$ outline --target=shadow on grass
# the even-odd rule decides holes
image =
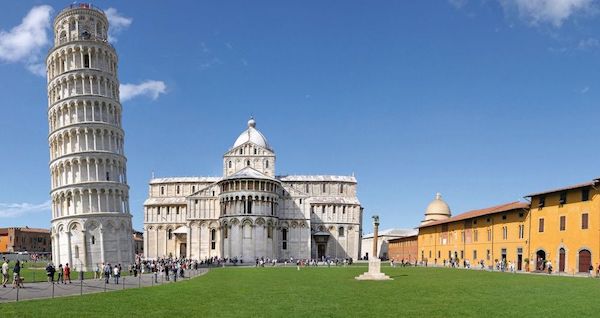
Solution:
[[[393,278],[406,277],[410,275],[406,274],[401,274],[399,275],[389,275],[389,277]]]

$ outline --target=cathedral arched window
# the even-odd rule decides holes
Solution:
[[[77,259],[79,258],[79,247],[76,245],[74,248],[74,258]]]
[[[247,160],[247,166],[250,166],[250,160]]]
[[[160,194],[163,195],[164,195],[164,187],[161,187],[160,190]]]
[[[230,168],[232,168],[232,161],[229,161],[228,166]]]
[[[344,185],[342,184],[340,184],[340,193],[343,193],[344,191]]]
[[[326,186],[325,182],[322,186],[322,192],[325,193],[326,191]]]
[[[92,236],[91,239],[91,244],[95,244],[95,236]]]
[[[269,168],[269,162],[267,159],[265,162],[265,167],[268,168]]]
[[[272,238],[273,232],[273,228],[271,224],[269,224],[267,230],[267,236],[268,238]]]
[[[282,228],[282,248],[283,250],[287,250],[287,238],[288,230],[284,228],[283,230]]]
[[[168,232],[168,240],[171,240],[172,238],[172,229],[169,229]]]
[[[339,227],[338,230],[338,236],[340,237],[344,237],[345,233],[344,232],[344,227]]]
[[[240,154],[243,154],[243,148],[240,148]]]
[[[254,149],[254,153],[256,156],[257,152],[257,150],[255,147]]]
[[[215,250],[216,248],[216,231],[217,230],[213,229],[211,231],[211,250]]]

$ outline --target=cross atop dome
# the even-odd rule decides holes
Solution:
[[[251,116],[248,122],[248,127],[251,128],[255,128],[256,126],[256,122],[253,116]]]

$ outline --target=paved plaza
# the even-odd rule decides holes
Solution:
[[[105,279],[95,279],[73,280],[71,284],[53,284],[46,282],[29,283],[25,282],[25,288],[15,289],[8,285],[5,289],[0,287],[0,303],[27,300],[79,295],[85,294],[114,291],[168,284],[176,282],[172,278],[168,280],[162,275],[157,275],[155,280],[153,274],[142,274],[137,277],[129,276],[120,278],[119,284],[114,284],[113,278],[109,279],[109,284],[105,284]],[[188,280],[195,277],[201,276],[209,271],[205,268],[194,270],[186,270],[184,278],[177,278],[177,282]]]

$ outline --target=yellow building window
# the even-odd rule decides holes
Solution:
[[[560,231],[565,231],[566,225],[566,216],[560,216],[560,223],[559,227]]]
[[[588,213],[583,213],[582,216],[582,223],[581,228],[584,229],[588,229]]]
[[[487,231],[487,237],[488,241],[491,241],[492,239],[492,231],[493,230],[489,229]]]
[[[478,230],[474,230],[473,235],[474,233],[473,237],[474,235],[474,241],[477,242],[478,240]]]
[[[502,228],[503,236],[503,240],[507,240],[508,233],[507,232],[507,226],[503,226]]]
[[[523,239],[524,237],[524,225],[520,224],[522,225],[519,225],[519,239]]]
[[[539,220],[538,227],[538,231],[541,232],[539,233],[544,232],[544,218],[540,218]]]

